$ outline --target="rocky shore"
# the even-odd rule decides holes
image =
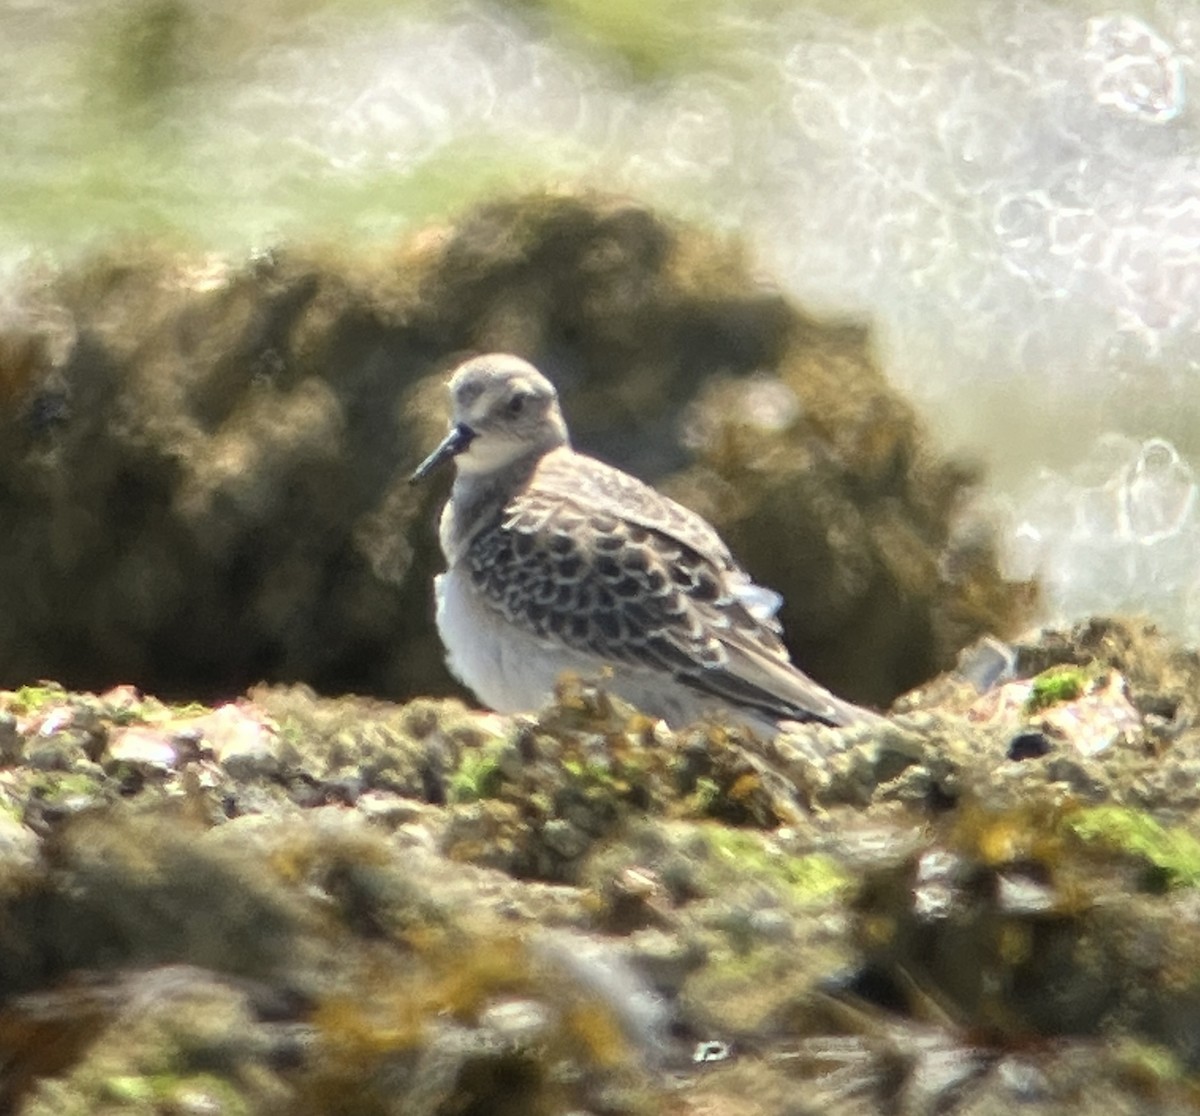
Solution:
[[[219,707],[166,705],[125,686],[95,696],[45,685],[0,694],[0,1052],[4,1111],[35,1113],[698,1113],[1167,1112],[1191,1110],[1200,1062],[1200,938],[1197,934],[1200,663],[1144,627],[1097,621],[1006,647],[977,646],[955,671],[905,698],[882,730],[797,729],[767,743],[711,723],[674,735],[577,679],[538,717],[500,718],[449,700],[320,699],[303,687],[262,687]]]

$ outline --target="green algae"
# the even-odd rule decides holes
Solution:
[[[30,784],[30,793],[43,801],[54,805],[77,799],[85,799],[90,800],[96,798],[102,782],[96,775],[87,773],[61,772],[45,772],[35,777]]]
[[[80,1111],[95,1111],[89,1105],[119,1106],[120,1111],[128,1113],[148,1113],[203,1111],[219,1112],[224,1116],[244,1116],[252,1110],[233,1083],[215,1074],[207,1073],[115,1073],[94,1081],[86,1080],[90,1075],[85,1072],[70,1084],[74,1102],[83,1106]]]
[[[489,744],[467,751],[458,767],[450,777],[448,784],[448,799],[450,803],[468,803],[498,797],[503,783],[502,758],[509,745],[505,742]]]
[[[1094,669],[1065,664],[1049,668],[1032,679],[1032,688],[1025,705],[1025,713],[1034,713],[1062,702],[1076,700],[1085,694],[1095,675]]]
[[[715,812],[720,800],[720,784],[710,776],[702,776],[696,780],[694,790],[688,801],[691,808],[698,816],[709,816]]]
[[[1101,805],[1081,809],[1065,819],[1065,826],[1073,835],[1087,844],[1114,851],[1123,852],[1147,862],[1166,887],[1194,887],[1200,884],[1200,840],[1188,831],[1175,827],[1165,827],[1143,812],[1116,805]]]
[[[1188,1079],[1184,1066],[1172,1051],[1161,1045],[1128,1038],[1116,1044],[1113,1053],[1114,1061],[1128,1074],[1154,1085],[1177,1085]]]
[[[835,859],[820,853],[793,855],[771,846],[757,832],[717,827],[705,827],[703,831],[705,841],[714,855],[737,871],[738,875],[762,880],[780,889],[786,899],[794,905],[804,906],[822,903],[848,891],[853,884],[853,877]]]
[[[189,701],[175,705],[166,706],[169,716],[174,719],[189,719],[203,716],[213,711],[212,707],[198,701]]]
[[[116,1074],[102,1081],[99,1091],[103,1099],[124,1104],[148,1104],[160,1098],[164,1094],[154,1078],[133,1074]]]
[[[611,763],[603,763],[581,757],[569,756],[563,760],[562,767],[580,789],[587,791],[603,791],[623,798],[628,797],[640,780],[646,773],[639,764],[624,759]]]
[[[66,700],[66,691],[59,683],[46,681],[35,684],[22,686],[8,694],[7,706],[15,713],[25,715],[34,714],[53,704]]]

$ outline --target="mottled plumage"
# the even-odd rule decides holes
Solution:
[[[438,623],[452,670],[485,702],[502,713],[535,708],[549,698],[558,675],[567,669],[594,674],[604,670],[609,688],[674,726],[721,709],[760,730],[773,731],[784,719],[843,724],[875,716],[835,697],[790,664],[774,614],[780,599],[750,581],[707,521],[634,478],[570,448],[554,387],[526,361],[499,353],[466,362],[449,381],[455,411],[451,434],[413,475],[418,480],[453,455],[458,469],[452,496],[443,513],[440,534],[449,569],[437,579]]]

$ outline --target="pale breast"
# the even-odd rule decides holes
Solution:
[[[436,623],[447,653],[447,663],[453,674],[477,695],[482,702],[497,712],[507,713],[537,710],[551,699],[557,679],[564,670],[593,674],[600,665],[596,660],[582,657],[555,643],[540,638],[509,623],[481,599],[469,576],[458,566],[435,578]]]

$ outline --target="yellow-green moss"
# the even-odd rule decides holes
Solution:
[[[503,743],[493,743],[466,751],[461,763],[449,779],[448,798],[451,803],[466,803],[494,797],[498,794],[502,783],[501,758],[507,745]]]
[[[1145,861],[1162,876],[1168,887],[1192,887],[1200,884],[1200,840],[1181,828],[1166,828],[1144,813],[1114,804],[1079,809],[1066,817],[1066,827],[1076,837],[1087,843],[1126,853]]]
[[[720,784],[712,778],[707,776],[702,776],[696,780],[694,791],[688,801],[688,805],[692,812],[701,817],[709,816],[713,813],[720,796]]]
[[[1031,692],[1025,703],[1025,712],[1033,713],[1062,702],[1076,700],[1085,694],[1094,677],[1094,671],[1088,668],[1070,665],[1058,665],[1045,670],[1033,679]]]
[[[723,827],[712,827],[705,830],[705,838],[715,856],[725,859],[742,875],[759,878],[781,887],[789,901],[801,906],[825,901],[850,887],[853,879],[833,858],[817,853],[796,856],[769,847],[764,838],[754,831],[740,830]]]
[[[249,1111],[244,1099],[230,1082],[212,1074],[186,1074],[158,1073],[154,1074],[113,1074],[99,1082],[96,1090],[100,1100],[121,1105],[123,1112],[128,1105],[132,1111],[165,1112],[190,1110],[198,1098],[203,1097],[210,1101],[214,1111],[219,1111],[224,1116],[241,1116]]]
[[[563,759],[563,770],[570,775],[576,784],[587,790],[601,790],[617,796],[624,796],[629,793],[636,778],[644,773],[641,767],[633,763],[619,762],[610,764],[600,763],[574,756]]]
[[[36,684],[21,686],[16,690],[4,695],[6,699],[5,703],[10,710],[19,715],[28,715],[39,711],[52,703],[64,701],[66,694],[62,686],[54,682],[43,681]]]
[[[79,797],[93,798],[98,794],[100,785],[98,779],[94,775],[65,772],[46,772],[38,775],[32,782],[30,788],[32,793],[49,803],[59,803],[72,798]]]
[[[1172,1051],[1160,1045],[1138,1040],[1130,1037],[1116,1043],[1113,1052],[1113,1059],[1125,1074],[1152,1087],[1171,1086],[1181,1084],[1187,1080],[1185,1069]]]
[[[212,712],[212,708],[197,701],[190,701],[182,704],[167,707],[171,717],[178,719],[186,719],[200,717]]]

